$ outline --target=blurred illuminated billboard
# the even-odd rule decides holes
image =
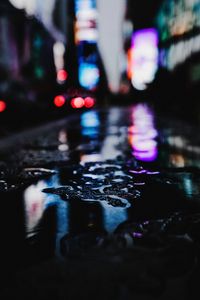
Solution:
[[[200,28],[200,0],[165,0],[162,4],[157,17],[156,22],[159,29],[160,37],[161,41],[165,41],[173,37],[180,36],[196,28]]]
[[[189,59],[200,52],[200,0],[181,0],[177,1],[173,0],[165,0],[162,4],[156,18],[156,24],[159,32],[160,44],[160,62],[161,66],[169,70],[169,71],[173,71],[176,67],[182,65]]]
[[[95,90],[99,82],[100,76],[100,72],[98,64],[98,58],[99,60],[97,46],[98,37],[97,20],[98,14],[96,4],[96,0],[75,0],[75,14],[76,18],[75,23],[75,41],[77,45],[78,57],[78,76],[79,84],[84,88],[88,90]]]
[[[132,40],[131,51],[129,56],[128,69],[128,76],[130,77],[133,87],[138,90],[145,90],[150,83],[154,80],[155,75],[158,68],[158,37],[157,30],[153,28],[148,28],[146,29],[138,30],[133,33]]]
[[[97,14],[96,1],[94,0],[76,0],[75,3],[75,12],[76,16],[75,31],[75,39],[76,43],[78,43],[82,41],[85,41],[96,42],[98,37],[97,25],[96,27],[98,12]]]

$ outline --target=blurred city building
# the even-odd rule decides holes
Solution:
[[[35,0],[2,0],[0,6],[0,112],[6,113],[11,110],[14,116],[19,112],[35,109],[44,110],[50,113],[62,113],[68,107],[69,113],[74,107],[74,99],[79,97],[92,99],[93,103],[100,105],[111,102],[118,103],[133,103],[141,100],[150,102],[166,110],[175,105],[177,113],[183,111],[187,106],[190,98],[190,110],[193,115],[192,108],[199,112],[198,93],[200,86],[200,40],[199,35],[200,19],[199,15],[200,7],[200,0],[163,1],[157,0],[152,3],[146,0],[135,1],[127,0],[47,0],[43,1]],[[78,104],[79,108],[86,108],[82,100]]]

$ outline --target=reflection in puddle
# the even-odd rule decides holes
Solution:
[[[170,157],[170,162],[172,166],[176,167],[181,168],[185,167],[185,159],[183,155],[179,154],[171,154]]]
[[[102,156],[99,154],[82,154],[80,157],[81,164],[84,164],[88,162],[97,162],[102,160]]]
[[[158,134],[154,126],[154,118],[153,113],[147,105],[139,104],[133,108],[132,115],[132,119],[133,125],[128,128],[128,139],[131,146],[133,150],[133,154],[135,158],[141,161],[147,161],[151,162],[156,160],[158,154],[156,138]]]
[[[125,161],[117,162],[114,160],[110,160],[103,163],[99,162],[95,163],[90,162],[83,165],[79,164],[73,166],[72,173],[75,177],[65,181],[66,185],[55,187],[42,189],[44,193],[56,194],[60,196],[62,200],[69,201],[73,201],[100,202],[105,202],[109,205],[116,207],[121,207],[126,208],[130,207],[132,202],[140,196],[140,192],[135,189],[133,180],[132,176],[129,175],[128,171],[123,170],[126,165]]]
[[[117,158],[121,153],[121,151],[117,149],[119,145],[119,138],[118,136],[110,135],[109,137],[109,135],[104,139],[101,151],[101,153],[104,159],[110,159]]]
[[[100,125],[99,114],[95,111],[90,111],[83,113],[81,116],[81,126],[84,127],[99,127]]]
[[[104,202],[101,203],[103,210],[104,226],[105,230],[109,233],[113,232],[117,227],[120,224],[127,220],[128,214],[127,215],[127,210],[123,208],[119,208],[117,209],[108,205]]]
[[[40,223],[46,210],[51,206],[57,205],[58,224],[57,225],[58,231],[64,231],[61,229],[64,225],[66,233],[67,227],[67,205],[65,202],[64,204],[59,201],[59,197],[45,194],[41,191],[44,189],[58,184],[58,176],[56,175],[51,178],[52,179],[46,180],[41,180],[35,184],[32,185],[25,189],[24,194],[25,213],[26,225],[26,231],[27,239],[37,234],[43,228],[40,228]]]
[[[38,225],[43,215],[44,211],[46,207],[45,201],[45,197],[44,193],[41,192],[43,188],[46,188],[47,186],[43,180],[35,185],[32,185],[27,188],[24,193],[25,208],[26,220],[26,228],[27,236],[28,238],[35,234],[36,230],[36,228]]]
[[[125,135],[119,132],[119,130],[116,132],[115,130],[115,134],[112,133],[114,128],[116,128],[112,125],[120,124],[121,118],[122,117],[119,110],[115,108],[112,108],[109,112],[107,117],[106,124],[105,123],[106,127],[105,137],[102,143],[101,152],[101,154],[104,160],[112,159],[116,159],[118,156],[123,155],[122,150],[122,145],[124,144],[126,137]]]
[[[105,175],[101,175],[89,174],[83,174],[83,177],[94,179],[103,180],[105,179]]]
[[[60,130],[58,135],[58,139],[61,144],[67,144],[67,132],[66,131],[62,129],[63,130]]]
[[[89,111],[87,112],[86,112],[81,115],[81,119],[82,135],[86,137],[93,138],[94,138],[98,137],[99,133],[99,129],[100,124],[99,115],[97,112],[93,111]]]
[[[67,151],[69,149],[67,144],[62,144],[58,146],[58,150],[61,151]]]
[[[61,201],[58,200],[57,211],[57,225],[56,244],[56,254],[59,258],[60,256],[60,241],[63,236],[67,233],[69,232],[69,217],[70,219],[69,212],[69,205],[67,202]]]
[[[59,134],[58,135],[58,139],[60,143],[60,145],[58,145],[58,150],[62,152],[64,151],[68,151],[69,148],[68,143],[67,132],[64,130],[60,130]]]
[[[53,220],[48,219],[48,224],[44,225],[44,217],[48,210],[52,207],[56,207],[56,229],[55,250],[58,257],[60,256],[60,239],[69,231],[68,225],[69,221],[68,208],[69,204],[66,202],[60,201],[59,197],[55,195],[46,194],[42,192],[42,190],[51,186],[58,185],[58,175],[51,177],[51,179],[47,180],[42,180],[37,183],[30,186],[24,191],[25,216],[26,238],[31,238],[35,237],[40,236],[44,230],[48,230],[50,235],[52,230],[52,224]],[[47,226],[47,229],[42,227]]]
[[[193,181],[192,183],[192,178],[191,174],[187,174],[187,176],[184,176],[183,183],[183,187],[187,195],[191,198],[192,198],[194,192]]]

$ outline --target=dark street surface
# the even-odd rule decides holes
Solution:
[[[117,299],[198,299],[199,291],[198,280],[200,273],[199,248],[200,244],[200,149],[197,133],[199,129],[177,120],[157,116],[151,108],[144,104],[138,104],[133,107],[123,108],[114,107],[107,110],[91,110],[70,116],[65,119],[44,126],[0,141],[0,160],[1,238],[2,288],[0,294],[0,299]]]

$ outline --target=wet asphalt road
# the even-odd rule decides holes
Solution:
[[[144,104],[139,104],[128,108],[111,108],[106,111],[90,110],[5,140],[1,141],[0,177],[2,254],[1,271],[4,277],[2,293],[2,300],[17,295],[22,298],[37,299],[79,299],[83,297],[99,299],[186,299],[192,299],[198,290],[200,225],[200,153],[198,129],[179,121],[156,116],[153,109]]]

